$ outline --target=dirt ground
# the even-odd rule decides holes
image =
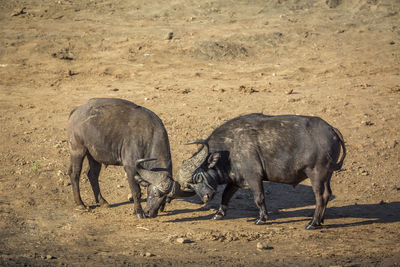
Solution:
[[[400,266],[400,2],[396,0],[270,0],[153,1],[105,0],[56,0],[28,1],[0,0],[0,265],[50,265],[87,266],[113,265],[174,266],[262,266]],[[333,200],[329,203],[324,228],[308,232],[304,228],[313,212],[315,202],[310,184],[307,180],[295,188],[279,184],[265,183],[266,200],[270,215],[269,223],[260,227],[252,224],[258,213],[250,192],[242,189],[233,198],[226,219],[219,221],[210,220],[218,205],[220,196],[204,207],[197,197],[175,200],[157,218],[140,220],[133,215],[133,204],[128,201],[128,184],[122,168],[110,166],[102,171],[100,180],[103,196],[112,204],[111,208],[97,208],[87,179],[82,173],[82,200],[93,208],[89,213],[75,210],[67,171],[69,162],[66,128],[70,110],[94,97],[115,97],[127,99],[152,110],[163,120],[169,135],[175,174],[183,161],[198,149],[194,146],[183,146],[185,142],[204,137],[223,122],[238,115],[256,112],[267,114],[299,114],[320,116],[343,132],[348,152],[343,169],[332,177]],[[257,243],[263,243],[267,249],[257,250]],[[187,239],[188,243],[177,243],[179,237]]]

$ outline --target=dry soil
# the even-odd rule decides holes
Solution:
[[[174,0],[170,1],[92,0],[44,0],[30,1],[0,0],[0,265],[37,265],[100,266],[104,265],[185,266],[303,266],[400,266],[400,0],[269,0]],[[279,184],[265,183],[266,200],[270,215],[268,225],[256,226],[253,222],[258,213],[250,192],[242,189],[234,196],[226,220],[210,221],[221,196],[204,206],[197,197],[175,200],[157,218],[140,220],[133,215],[133,204],[128,201],[128,185],[122,168],[110,166],[102,171],[100,181],[103,195],[112,205],[111,209],[96,207],[87,178],[81,175],[82,199],[93,208],[89,213],[75,210],[68,176],[69,154],[65,130],[70,110],[94,97],[115,97],[127,99],[152,110],[161,117],[169,134],[175,173],[183,161],[196,151],[196,146],[183,146],[185,142],[204,137],[223,122],[238,115],[256,112],[267,114],[299,114],[320,116],[343,132],[348,152],[343,169],[332,177],[333,198],[329,204],[324,228],[313,231],[303,229],[313,212],[315,202],[310,184],[307,180],[295,188]],[[259,242],[268,247],[262,250],[256,249]],[[191,242],[179,243],[183,238]]]

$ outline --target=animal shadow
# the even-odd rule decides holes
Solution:
[[[305,217],[312,217],[315,207],[315,197],[311,186],[304,185],[300,184],[294,188],[288,185],[268,182],[264,184],[264,188],[267,208],[269,215],[269,220],[267,225],[274,224],[286,224],[301,221],[307,221],[310,219]],[[382,202],[374,204],[357,204],[342,206],[335,206],[334,196],[332,196],[326,212],[324,228],[333,228],[348,227],[378,223],[383,223],[400,222],[400,202],[392,202],[388,203]],[[240,218],[249,218],[249,222],[253,220],[258,216],[258,209],[254,203],[253,196],[250,190],[239,189],[229,203],[229,208],[224,220],[232,220]],[[201,209],[218,209],[222,196],[223,188],[219,188],[218,193],[213,200],[203,207]],[[195,221],[211,219],[213,215],[207,215],[171,220],[174,222]],[[337,223],[332,219],[339,219],[342,218],[356,218],[361,219],[356,222],[346,223],[341,222]],[[199,209],[183,209],[173,211],[170,215],[198,211]],[[202,204],[199,197],[196,196],[182,200],[193,203]],[[286,209],[295,209],[297,210],[284,211]]]
[[[266,203],[269,213],[276,213],[276,210],[281,209],[294,208],[312,205],[316,202],[314,196],[311,186],[299,185],[295,188],[287,185],[274,183],[264,183],[264,190],[266,199]],[[255,218],[258,214],[258,209],[254,202],[253,193],[249,190],[239,189],[232,198],[229,203],[229,208],[224,220],[243,218]],[[204,205],[198,209],[186,209],[176,210],[170,213],[170,215],[174,214],[187,213],[202,210],[217,210],[221,202],[222,194],[225,186],[220,186],[216,195],[213,199],[205,205],[198,196],[183,199],[181,200],[200,205]],[[193,221],[211,219],[213,215],[208,215],[189,218],[184,218],[173,220],[174,221]]]

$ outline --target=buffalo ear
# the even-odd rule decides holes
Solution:
[[[216,164],[220,158],[221,154],[218,152],[214,152],[216,153],[212,153],[208,158],[208,168],[213,168]]]
[[[135,175],[134,178],[137,183],[144,187],[146,187],[150,185],[151,184],[141,178],[139,175]]]

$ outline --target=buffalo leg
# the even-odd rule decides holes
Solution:
[[[307,230],[320,228],[321,227],[321,223],[323,208],[323,193],[324,187],[323,189],[323,184],[319,182],[312,183],[312,185],[314,193],[316,202],[316,206],[314,214],[312,220],[307,224],[306,228]]]
[[[95,201],[101,205],[99,206],[109,207],[109,205],[106,200],[102,196],[100,191],[99,180],[98,180],[101,168],[101,163],[100,163],[93,159],[93,158],[89,153],[87,156],[89,164],[89,169],[87,173],[88,178],[90,182],[94,195]]]
[[[314,192],[316,202],[316,206],[314,214],[312,220],[307,224],[306,228],[307,230],[312,229],[316,229],[321,227],[321,224],[327,203],[329,199],[330,193],[330,189],[329,182],[331,173],[327,173],[323,171],[314,170],[309,176],[311,180],[313,192]]]
[[[125,167],[125,170],[127,175],[128,181],[132,195],[134,202],[134,212],[139,219],[145,218],[145,214],[143,210],[140,202],[141,198],[141,190],[139,185],[134,178],[136,171],[134,170],[130,167]]]
[[[87,209],[82,200],[80,194],[79,181],[82,168],[82,166],[83,160],[86,152],[83,148],[81,149],[71,149],[71,158],[70,156],[71,164],[68,172],[69,174],[72,186],[73,194],[74,199],[75,203],[79,209]]]
[[[322,214],[321,223],[325,222],[324,221],[327,206],[330,196],[331,198],[332,192],[330,185],[330,181],[332,174],[332,172],[330,172],[327,177],[326,181],[324,183],[323,203],[324,204]]]
[[[249,186],[253,194],[255,203],[259,209],[259,216],[255,222],[256,225],[261,225],[266,223],[267,219],[267,211],[265,202],[265,198],[263,184],[261,178],[260,180],[250,181],[249,182]]]
[[[223,218],[226,214],[227,208],[228,208],[228,204],[230,200],[235,193],[238,189],[238,187],[232,184],[227,184],[224,190],[222,197],[221,205],[216,213],[213,217],[214,220],[219,220]]]

